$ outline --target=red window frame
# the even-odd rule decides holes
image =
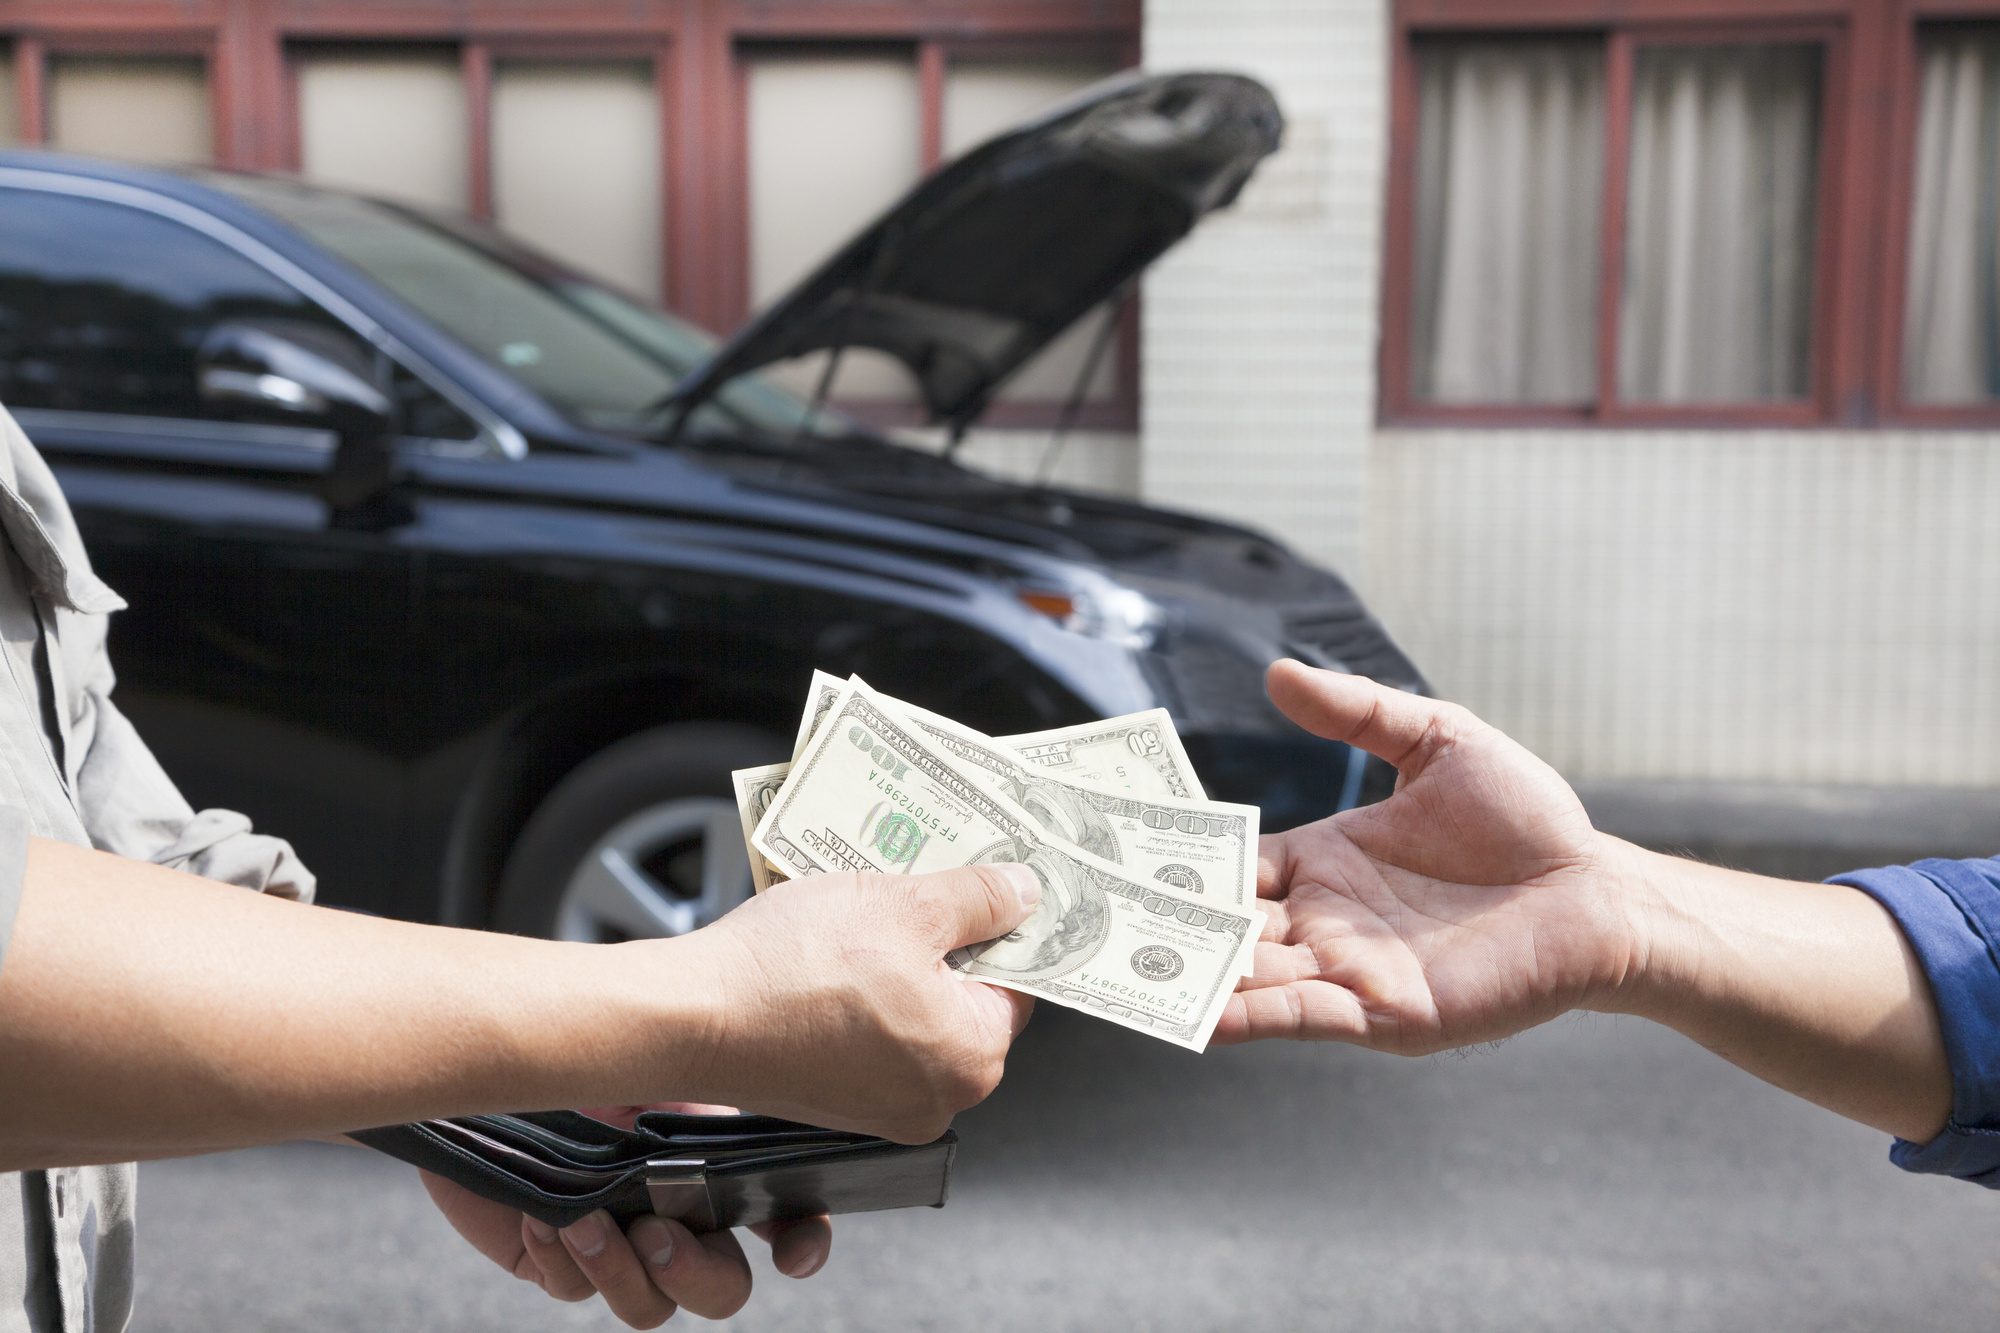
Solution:
[[[1884,419],[1895,424],[1937,428],[2000,427],[2000,401],[1950,406],[1909,402],[1902,392],[1903,329],[1908,279],[1909,218],[1915,195],[1915,153],[1921,97],[1920,41],[1923,29],[1934,25],[1989,22],[2000,32],[2000,3],[1988,0],[1929,0],[1897,7],[1905,12],[1891,35],[1894,46],[1887,59],[1898,76],[1885,101],[1887,142],[1893,147],[1882,175],[1890,187],[1883,191],[1887,219],[1882,242],[1882,304],[1892,336],[1882,337],[1874,349],[1873,389]]]
[[[1612,427],[2000,426],[2000,403],[1932,408],[1905,403],[1901,386],[1903,301],[1918,99],[1918,32],[1932,22],[2000,18],[2000,0],[1490,0],[1396,0],[1391,31],[1391,103],[1377,412],[1384,425],[1582,425]],[[1616,393],[1617,336],[1624,261],[1623,211],[1628,181],[1632,56],[1640,45],[1813,40],[1824,53],[1811,381],[1806,398],[1785,403],[1641,404],[1620,402]],[[1417,92],[1416,43],[1431,36],[1536,35],[1601,35],[1606,45],[1605,163],[1595,402],[1584,406],[1448,405],[1419,401],[1411,394]]]
[[[12,0],[0,8],[0,44],[12,49],[20,139],[31,146],[46,141],[47,63],[69,54],[200,56],[208,71],[216,164],[251,170],[296,170],[299,164],[296,68],[300,53],[330,47],[449,47],[460,55],[468,107],[469,204],[475,215],[491,213],[491,71],[495,59],[652,61],[661,121],[664,303],[703,326],[725,334],[749,315],[747,123],[742,53],[760,42],[893,45],[912,51],[919,70],[925,170],[941,156],[943,87],[949,60],[958,56],[1103,54],[1126,66],[1138,62],[1141,0],[830,0],[809,4],[773,4],[765,0],[661,0],[644,6],[593,0],[462,0],[450,5],[386,5],[377,0],[187,0],[182,4],[133,6],[128,0]],[[1138,421],[1138,317],[1129,307],[1122,315],[1114,401],[1085,405],[1079,427],[1132,430]],[[1036,427],[1055,423],[1061,403],[996,403],[985,425]]]

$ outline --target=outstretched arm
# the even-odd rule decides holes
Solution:
[[[1594,830],[1576,797],[1551,768],[1462,708],[1284,661],[1270,669],[1269,692],[1286,714],[1315,734],[1352,743],[1396,765],[1400,778],[1389,800],[1264,839],[1259,891],[1271,916],[1255,969],[1216,1030],[1219,1043],[1273,1037],[1338,1040],[1411,1055],[1505,1037],[1573,1009],[1639,1014],[1675,1028],[1763,1079],[1845,1115],[1919,1143],[1936,1136],[1952,1108],[1952,1077],[1926,975],[1893,917],[1867,895],[1849,888],[1771,880],[1647,852]]]
[[[684,1101],[726,1104],[921,1143],[997,1083],[1008,1044],[1027,1014],[1024,998],[957,979],[942,963],[948,949],[1010,930],[1029,910],[1012,873],[996,866],[916,878],[831,876],[780,886],[703,931],[677,939],[585,946],[422,926],[304,906],[66,844],[30,839],[18,911],[0,966],[0,1170],[132,1160],[304,1137],[436,1116],[526,1108]]]

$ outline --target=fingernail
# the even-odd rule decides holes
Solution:
[[[579,1255],[586,1258],[593,1258],[602,1253],[606,1245],[605,1227],[598,1214],[593,1213],[565,1228],[563,1235]]]
[[[640,1219],[628,1234],[635,1247],[640,1251],[647,1264],[655,1268],[664,1268],[670,1265],[675,1253],[675,1241],[669,1228],[655,1219]]]
[[[555,1243],[558,1234],[554,1228],[534,1218],[527,1218],[527,1224],[531,1232],[537,1241],[543,1244]]]
[[[797,1279],[803,1279],[811,1276],[821,1268],[827,1259],[827,1251],[823,1249],[815,1249],[802,1256],[786,1271],[788,1276]]]
[[[1038,876],[1029,866],[1019,863],[1005,863],[998,867],[1003,875],[1012,881],[1023,906],[1031,908],[1037,905],[1042,895],[1042,887]]]

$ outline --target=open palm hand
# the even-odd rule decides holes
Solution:
[[[1574,794],[1550,767],[1464,709],[1381,687],[1359,678],[1280,661],[1267,677],[1271,697],[1288,716],[1315,734],[1355,744],[1396,766],[1400,778],[1390,799],[1263,839],[1258,891],[1269,917],[1254,976],[1245,980],[1214,1033],[1218,1043],[1277,1038],[1344,1041],[1403,1054],[1420,1054],[1507,1036],[1585,1003],[1623,976],[1632,954],[1630,925],[1599,870],[1615,846],[1598,838]]]

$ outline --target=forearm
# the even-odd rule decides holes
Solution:
[[[1856,1120],[1920,1143],[1935,1137],[1951,1112],[1953,1085],[1935,1006],[1924,971],[1893,918],[1875,900],[1852,888],[1784,881],[1731,871],[1620,845],[1613,862],[1624,867],[1616,890],[1632,902],[1640,948],[1632,975],[1598,1008],[1638,1014],[1674,1028],[1765,1081]]]
[[[129,1159],[327,1134],[430,1116],[540,1107],[706,1098],[721,1001],[711,959],[697,940],[600,947],[426,927],[275,901],[121,858],[37,840],[31,844],[21,905],[0,971],[0,1169]]]

